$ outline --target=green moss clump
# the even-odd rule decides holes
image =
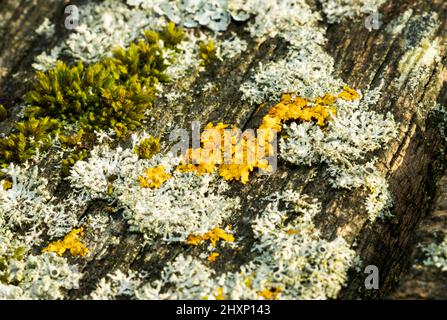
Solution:
[[[32,117],[26,121],[15,123],[14,132],[7,137],[0,139],[0,164],[3,166],[11,162],[23,162],[31,158],[36,153],[37,149],[45,149],[51,145],[52,138],[60,127],[59,121],[47,117],[36,119]]]
[[[0,106],[0,122],[4,121],[7,118],[8,114],[6,109],[1,103]]]
[[[63,146],[74,148],[78,146],[81,142],[85,134],[85,131],[82,129],[80,129],[77,133],[69,135],[64,134],[60,134],[59,136],[59,140]]]
[[[199,53],[201,61],[200,63],[203,67],[209,65],[217,59],[217,50],[215,42],[212,40],[208,42],[200,42],[199,47]]]
[[[31,106],[27,111],[27,116],[34,117],[48,116],[72,123],[79,123],[81,127],[87,131],[102,129],[113,128],[120,137],[128,131],[124,129],[135,129],[143,118],[145,110],[150,107],[154,97],[154,86],[144,87],[142,82],[150,81],[136,76],[128,76],[128,69],[117,60],[117,62],[107,59],[106,63],[102,62],[96,63],[85,68],[81,62],[72,68],[59,61],[55,68],[46,73],[38,73],[36,82],[33,89],[28,95],[28,101]]]
[[[155,99],[156,85],[169,80],[165,72],[173,60],[165,53],[166,49],[174,50],[183,38],[183,31],[170,22],[162,32],[146,31],[144,40],[131,44],[128,49],[119,48],[114,51],[113,56],[88,66],[80,62],[73,66],[68,66],[63,62],[59,61],[54,69],[44,72],[37,72],[36,79],[32,89],[27,95],[26,100],[29,105],[25,113],[25,121],[18,124],[9,137],[0,140],[0,163],[22,162],[30,158],[41,145],[47,145],[57,129],[62,131],[61,140],[62,144],[70,142],[64,134],[62,125],[55,125],[60,123],[73,125],[82,129],[81,140],[96,130],[114,130],[118,138],[125,137],[128,133],[141,125],[147,111]],[[64,161],[63,167],[84,156],[84,151],[76,150]],[[80,141],[71,141],[78,145]]]
[[[185,34],[183,28],[177,28],[173,22],[171,22],[166,25],[165,29],[159,32],[148,30],[145,31],[145,35],[147,42],[151,44],[158,43],[161,39],[164,43],[164,46],[169,49],[173,50],[177,50],[177,46],[183,41]]]
[[[160,148],[160,140],[159,138],[157,139],[151,136],[149,137],[144,139],[138,144],[140,145],[135,146],[135,152],[139,157],[141,159],[148,159],[152,158],[155,154],[159,152]]]

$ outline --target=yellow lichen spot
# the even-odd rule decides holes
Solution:
[[[203,237],[202,236],[190,235],[189,235],[186,241],[187,244],[190,245],[198,245],[203,241]]]
[[[316,121],[319,126],[325,126],[328,120],[332,114],[335,114],[335,109],[332,104],[336,101],[337,97],[327,94],[321,98],[317,98],[313,103],[300,97],[293,98],[289,93],[282,96],[281,101],[270,109],[268,113],[263,119],[260,129],[269,129],[279,131],[281,131],[284,123],[291,120],[310,121]]]
[[[289,235],[295,235],[299,233],[298,231],[293,229],[288,229],[286,233]]]
[[[233,235],[228,233],[224,230],[220,228],[214,228],[214,229],[202,235],[189,235],[186,241],[187,244],[192,245],[198,245],[204,241],[208,241],[208,239],[215,248],[218,242],[218,241],[222,240],[228,242],[234,242],[234,237]]]
[[[208,256],[207,260],[211,262],[215,262],[218,256],[219,258],[220,254],[216,252],[214,252],[212,253]]]
[[[262,291],[258,292],[258,295],[266,299],[267,300],[277,300],[278,298],[278,296],[281,291],[281,290],[277,288],[272,288],[274,289],[266,289]]]
[[[330,106],[334,104],[337,99],[337,96],[333,96],[332,94],[326,94],[322,97],[318,97],[315,101],[316,104],[319,105],[323,105]]]
[[[267,129],[273,130],[280,131],[282,130],[282,126],[281,119],[269,114],[263,118],[263,119],[262,123],[259,128],[260,129],[266,130]]]
[[[216,125],[209,123],[202,134],[201,139],[202,147],[195,149],[189,149],[182,162],[176,169],[181,172],[194,172],[199,175],[213,173],[218,169],[219,175],[228,181],[236,180],[246,184],[249,180],[250,173],[257,168],[267,172],[272,170],[266,157],[275,156],[273,145],[275,137],[275,132],[281,132],[286,121],[297,121],[314,122],[321,127],[325,127],[330,119],[337,114],[337,110],[334,104],[339,99],[351,101],[360,99],[360,95],[354,90],[346,86],[338,95],[327,94],[312,101],[299,97],[294,97],[290,94],[283,94],[279,103],[272,107],[263,118],[256,137],[252,132],[248,131],[241,135],[237,133],[237,129],[233,127],[229,140],[226,130],[231,126],[220,122]]]
[[[201,139],[202,147],[194,149],[188,149],[187,153],[183,157],[181,164],[177,167],[177,171],[185,173],[186,172],[193,172],[200,176],[204,174],[213,174],[216,170],[216,165],[217,165],[223,162],[223,156],[221,151],[224,139],[224,130],[229,126],[223,123],[220,123],[215,126],[210,122],[205,128],[204,132],[201,135]]]
[[[47,247],[42,250],[42,252],[53,252],[60,256],[62,256],[67,250],[74,256],[83,256],[87,255],[89,251],[87,247],[80,241],[80,237],[84,236],[84,230],[82,227],[78,229],[74,229],[69,233],[65,236],[63,240],[58,240],[54,242],[49,244]]]
[[[204,174],[213,174],[216,170],[216,160],[213,160],[214,157],[206,157],[204,152],[202,152],[202,148],[197,149],[189,149],[186,155],[183,159],[181,164],[177,166],[176,170],[182,173],[193,172],[200,176]]]
[[[253,280],[254,279],[250,276],[248,276],[248,277],[244,279],[244,283],[247,288],[252,288]]]
[[[3,183],[3,189],[6,191],[12,189],[13,184],[11,184],[13,183],[7,180],[4,180]]]
[[[267,160],[261,160],[263,161],[258,161],[254,164],[225,164],[219,167],[219,175],[228,181],[235,180],[242,182],[243,184],[247,184],[249,180],[249,175],[256,167],[269,173],[272,169]]]
[[[223,294],[224,292],[224,288],[221,287],[217,289],[217,294],[216,292],[215,299],[218,300],[225,300],[225,298]]]
[[[164,167],[160,165],[154,168],[147,168],[145,172],[145,176],[140,176],[138,179],[142,188],[160,188],[163,183],[164,183],[172,177],[171,174],[170,174],[166,172]]]
[[[258,141],[252,132],[246,132],[242,135],[235,127],[228,129],[229,125],[222,123],[215,125],[209,122],[201,136],[201,147],[196,149],[189,149],[182,159],[182,163],[177,167],[177,171],[182,172],[194,172],[198,175],[207,174],[213,174],[218,168],[220,176],[227,180],[238,180],[245,184],[248,180],[250,172],[257,168],[267,171],[271,169],[267,161],[263,158],[269,155],[269,148],[266,144],[266,141]]]
[[[253,167],[247,166],[249,165],[229,164],[223,164],[219,169],[219,175],[228,181],[234,180],[238,180],[245,184],[247,183],[249,179],[249,175],[250,171]]]
[[[215,247],[216,246],[218,241],[222,240],[226,242],[234,242],[234,237],[232,234],[228,234],[225,230],[218,228],[216,228],[211,231],[206,234],[205,233],[204,239],[206,240],[210,240],[211,244]]]
[[[351,88],[347,86],[346,85],[343,89],[343,91],[337,97],[346,101],[351,101],[360,100],[361,97],[358,92]]]
[[[265,144],[267,144],[265,135],[261,135],[257,139],[252,132],[248,131],[232,144],[231,162],[223,164],[219,167],[219,175],[228,181],[235,180],[239,181],[245,184],[248,182],[250,173],[257,168],[266,171],[270,171],[271,168],[268,162],[264,157],[268,156],[270,152],[269,147]],[[269,137],[273,137],[273,135],[269,135]]]
[[[216,125],[211,124],[213,123],[208,123],[206,127],[205,126],[205,130],[213,129],[216,130],[223,130],[229,127],[229,125],[221,122]]]
[[[346,101],[360,100],[360,95],[354,90],[346,86],[341,93],[336,96],[329,93],[312,101],[299,97],[293,97],[289,94],[284,94],[279,103],[271,108],[266,116],[265,115],[259,129],[269,129],[279,131],[281,131],[284,123],[291,120],[307,121],[316,121],[317,125],[322,127],[325,126],[332,115],[336,115],[336,109],[334,105],[337,99],[342,99]]]

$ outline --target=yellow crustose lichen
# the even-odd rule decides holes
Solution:
[[[228,233],[224,230],[220,228],[214,228],[214,229],[202,235],[191,235],[187,237],[186,243],[190,245],[198,245],[205,241],[209,240],[214,248],[216,246],[219,240],[222,240],[228,242],[234,242],[234,237],[233,235]]]
[[[225,300],[225,297],[223,293],[224,293],[224,288],[220,287],[218,288],[217,288],[215,296],[216,301],[217,300]]]
[[[198,175],[207,174],[205,173],[213,174],[216,170],[216,165],[222,163],[222,152],[224,141],[224,132],[229,126],[228,124],[220,123],[214,126],[211,122],[205,128],[203,133],[201,135],[201,139],[202,147],[195,149],[188,149],[187,154],[184,156],[183,163],[176,168],[180,172],[194,172]],[[218,133],[214,134],[211,133]]]
[[[215,262],[220,255],[219,253],[215,252],[214,252],[210,254],[207,259],[210,262]]]
[[[299,97],[293,98],[291,94],[284,94],[280,102],[269,110],[268,114],[264,116],[256,137],[252,131],[248,131],[241,135],[235,127],[230,129],[228,124],[220,123],[216,125],[208,124],[201,136],[201,147],[196,149],[189,149],[182,163],[176,169],[181,172],[194,172],[199,175],[213,173],[218,169],[219,175],[228,181],[235,180],[240,181],[244,184],[248,183],[250,173],[257,168],[266,171],[272,170],[266,158],[273,155],[272,144],[275,136],[274,132],[280,132],[287,121],[315,121],[318,126],[325,127],[331,116],[335,116],[337,111],[334,105],[337,99],[352,101],[360,99],[360,95],[354,90],[348,87],[344,87],[343,91],[337,95],[327,94],[312,101]],[[227,141],[229,136],[231,144]]]
[[[164,167],[160,165],[154,168],[147,168],[145,172],[145,176],[140,176],[138,179],[141,187],[144,188],[159,188],[168,180],[172,177],[169,173],[166,172]]]
[[[361,97],[357,91],[347,86],[346,85],[343,89],[343,90],[338,96],[338,98],[347,101],[353,101],[360,100]]]
[[[263,119],[260,129],[271,129],[280,132],[284,123],[291,120],[298,121],[316,121],[316,124],[321,127],[325,126],[332,115],[336,115],[336,108],[334,104],[338,98],[347,101],[359,100],[360,96],[356,91],[346,86],[341,93],[335,96],[329,93],[316,99],[312,102],[306,99],[300,97],[292,98],[292,95],[288,94],[283,95],[280,102],[271,108],[268,113]]]
[[[42,250],[42,252],[53,252],[60,256],[62,256],[66,251],[70,252],[72,256],[86,256],[89,251],[87,247],[80,241],[80,237],[84,236],[84,229],[82,228],[74,229],[65,236],[63,240],[58,240],[54,242],[49,244],[47,247]]]
[[[277,288],[272,288],[274,289],[266,289],[262,291],[258,292],[258,295],[262,297],[267,300],[277,300],[278,298],[278,296],[281,291],[281,290]]]
[[[209,173],[213,173],[218,169],[221,177],[228,181],[235,180],[241,181],[244,184],[248,182],[249,173],[256,168],[268,171],[270,167],[268,161],[262,157],[260,150],[261,146],[257,143],[253,132],[247,132],[242,134],[234,127],[231,129],[225,130],[230,126],[221,122],[215,126],[211,123],[206,126],[201,136],[202,148],[190,149],[184,159],[183,163],[178,166],[177,170],[181,172],[194,172],[199,175]]]

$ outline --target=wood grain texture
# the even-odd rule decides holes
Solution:
[[[412,238],[413,246],[406,270],[402,273],[398,287],[390,294],[389,298],[394,299],[447,299],[447,273],[441,272],[436,268],[423,266],[423,262],[426,257],[421,248],[429,245],[433,243],[440,243],[447,235],[447,174],[438,182],[436,195],[433,202],[433,206],[431,211],[419,224]]]
[[[419,105],[428,105],[437,102],[445,105],[447,101],[447,62],[446,47],[442,47],[442,62],[432,67],[430,75],[421,79],[415,88],[408,85],[408,78],[400,82],[399,62],[406,53],[405,43],[410,37],[423,32],[424,25],[418,23],[414,17],[424,12],[438,12],[440,24],[435,35],[444,45],[447,41],[447,3],[443,0],[400,0],[387,2],[381,9],[384,24],[380,30],[367,31],[363,19],[327,26],[327,50],[335,59],[335,73],[353,88],[362,90],[376,87],[383,83],[382,95],[374,109],[382,113],[391,112],[399,123],[399,135],[386,151],[378,154],[381,170],[386,173],[394,199],[393,218],[382,222],[369,223],[367,214],[358,211],[362,195],[359,191],[344,191],[331,188],[327,176],[313,175],[318,168],[297,167],[280,162],[278,170],[272,176],[254,176],[249,185],[232,184],[229,196],[240,196],[243,210],[226,221],[235,227],[237,239],[244,239],[244,248],[235,256],[225,255],[214,264],[217,272],[235,270],[250,259],[250,245],[252,241],[250,223],[266,204],[262,199],[273,192],[290,188],[311,194],[323,203],[323,211],[317,218],[317,225],[328,239],[341,235],[351,244],[355,244],[364,266],[372,264],[379,267],[381,285],[379,291],[363,291],[364,273],[351,273],[347,287],[339,294],[342,299],[358,298],[412,297],[420,298],[445,296],[445,290],[433,291],[432,295],[417,293],[423,286],[445,281],[445,275],[435,273],[422,277],[408,271],[418,237],[416,231],[429,235],[433,228],[445,227],[445,219],[424,218],[432,210],[430,217],[437,217],[444,212],[431,203],[438,187],[438,202],[445,203],[447,195],[439,191],[447,185],[437,183],[447,158],[441,151],[446,142],[439,133],[440,118],[421,109]],[[204,72],[190,75],[187,79],[171,84],[170,90],[188,91],[188,98],[173,107],[161,98],[155,103],[153,113],[156,120],[150,124],[150,130],[167,140],[167,123],[174,123],[179,127],[190,128],[191,121],[232,123],[241,128],[255,128],[270,106],[259,109],[242,100],[239,88],[259,63],[279,59],[287,53],[287,43],[280,39],[271,39],[256,45],[243,30],[244,24],[232,24],[228,33],[235,32],[249,43],[249,50],[240,58],[215,63]],[[44,48],[50,48],[68,33],[60,27],[53,39],[43,39],[33,32],[47,17],[61,25],[64,17],[63,8],[70,1],[26,1],[2,0],[0,4],[0,89],[1,102],[11,108],[20,103],[32,75],[31,64],[34,58]],[[150,246],[142,246],[142,236],[128,231],[127,225],[119,213],[111,215],[112,221],[103,233],[95,234],[86,230],[87,242],[94,253],[89,259],[76,259],[85,275],[80,290],[72,291],[68,297],[78,298],[94,289],[98,280],[117,268],[147,270],[150,277],[157,277],[164,264],[174,259],[178,253],[193,253],[199,249],[178,244],[167,246],[160,241]],[[81,217],[109,215],[107,203],[97,201],[86,207]],[[408,9],[413,9],[413,14],[400,32],[394,34],[384,30]],[[202,86],[211,81],[217,86],[213,95],[202,95]],[[13,113],[7,122],[0,124],[0,131],[8,132],[8,124],[15,118]],[[58,187],[63,200],[64,185]],[[400,278],[404,281],[396,292]]]

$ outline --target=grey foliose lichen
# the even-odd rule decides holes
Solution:
[[[422,249],[426,255],[426,259],[423,261],[423,265],[431,267],[435,267],[440,269],[442,271],[447,271],[447,237],[445,237],[442,242],[438,244],[434,243],[430,244]]]
[[[121,272],[113,273],[106,279],[102,280],[92,295],[93,298],[100,297],[115,298],[118,291],[136,299],[270,299],[274,298],[285,299],[319,299],[334,298],[345,283],[348,270],[356,264],[355,253],[341,237],[331,241],[323,239],[312,221],[314,216],[321,211],[320,203],[290,190],[281,194],[272,195],[266,208],[252,224],[255,240],[252,250],[255,259],[241,267],[239,271],[226,273],[219,275],[198,258],[181,254],[173,262],[168,262],[162,271],[159,279],[151,282],[144,281],[133,272],[125,275]]]
[[[352,19],[362,14],[369,14],[373,12],[378,12],[379,7],[387,1],[385,0],[318,0],[321,4],[326,18],[329,23],[338,23],[344,20],[348,19]]]
[[[397,136],[397,126],[391,114],[384,116],[369,110],[361,101],[336,101],[337,113],[329,123],[327,128],[323,130],[313,123],[293,123],[285,129],[287,138],[280,139],[281,157],[289,162],[300,165],[314,165],[322,162],[328,165],[328,172],[332,178],[331,183],[335,188],[350,189],[362,187],[370,192],[365,201],[365,206],[371,220],[388,215],[388,210],[391,204],[391,197],[386,180],[375,167],[374,161],[367,162],[366,157],[371,155],[374,151],[386,148],[389,142]]]
[[[31,254],[28,244],[15,240],[10,232],[3,232],[0,235],[0,241],[2,245],[0,248],[0,300],[7,299],[23,299],[27,300],[34,299],[49,299],[51,300],[64,298],[68,290],[78,288],[81,274],[75,267],[69,264],[65,258],[59,257],[52,253],[46,253],[38,255]]]

